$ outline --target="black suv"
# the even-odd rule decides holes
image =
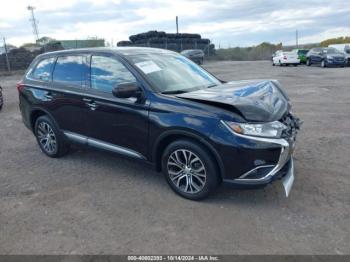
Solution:
[[[130,47],[113,49],[97,48],[53,52],[38,56],[31,64],[23,79],[17,86],[19,93],[20,108],[25,125],[32,130],[42,151],[50,157],[59,157],[68,152],[70,142],[110,151],[152,163],[158,171],[162,170],[171,188],[183,197],[196,200],[205,197],[222,182],[236,186],[251,187],[260,187],[278,179],[282,179],[287,196],[294,180],[292,155],[295,143],[296,134],[300,124],[290,111],[291,107],[289,100],[277,81],[271,80],[227,82],[221,81],[191,61],[175,52],[159,49]]]
[[[346,59],[344,54],[334,48],[313,48],[307,53],[306,58],[306,63],[309,67],[313,64],[319,64],[321,67],[336,66],[344,67],[346,63]]]

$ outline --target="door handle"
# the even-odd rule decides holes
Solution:
[[[88,107],[92,110],[94,111],[98,106],[92,99],[87,98],[83,98],[83,100]]]
[[[83,98],[82,100],[87,103],[89,103],[93,102],[93,100],[88,98]]]
[[[46,99],[52,100],[53,98],[53,96],[51,92],[46,93],[44,96]]]

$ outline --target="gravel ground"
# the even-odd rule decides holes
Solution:
[[[289,198],[284,197],[281,183],[275,183],[262,190],[236,190],[222,187],[206,201],[194,202],[183,199],[172,192],[161,175],[143,164],[103,152],[79,149],[60,159],[51,159],[41,153],[31,132],[22,124],[18,106],[18,99],[15,84],[20,78],[19,74],[12,76],[0,76],[0,84],[4,87],[5,105],[0,114],[0,254],[109,254],[152,253],[191,254],[195,253],[234,254],[350,254],[350,180],[349,176],[350,136],[350,68],[288,67],[272,67],[269,62],[212,62],[205,65],[208,70],[225,80],[271,78],[280,80],[292,100],[295,113],[305,121],[303,129],[299,136],[295,157],[296,180]]]

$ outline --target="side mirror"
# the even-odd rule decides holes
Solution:
[[[114,87],[112,91],[113,95],[118,98],[132,98],[130,97],[140,98],[142,93],[140,89],[137,85],[136,83],[121,83]]]

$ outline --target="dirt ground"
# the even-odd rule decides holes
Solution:
[[[276,183],[262,190],[238,190],[222,187],[206,201],[192,202],[179,197],[172,192],[161,175],[143,164],[103,152],[79,149],[60,159],[51,159],[41,153],[31,132],[22,124],[18,106],[18,99],[15,84],[21,75],[0,76],[0,84],[4,87],[5,105],[0,114],[0,254],[127,254],[131,253],[166,254],[350,254],[350,68],[288,67],[272,67],[269,61],[256,62],[212,62],[205,65],[208,70],[225,80],[255,79],[270,78],[279,80],[291,98],[295,112],[305,123],[299,136],[295,156],[296,179],[289,198],[285,198],[281,184]]]

